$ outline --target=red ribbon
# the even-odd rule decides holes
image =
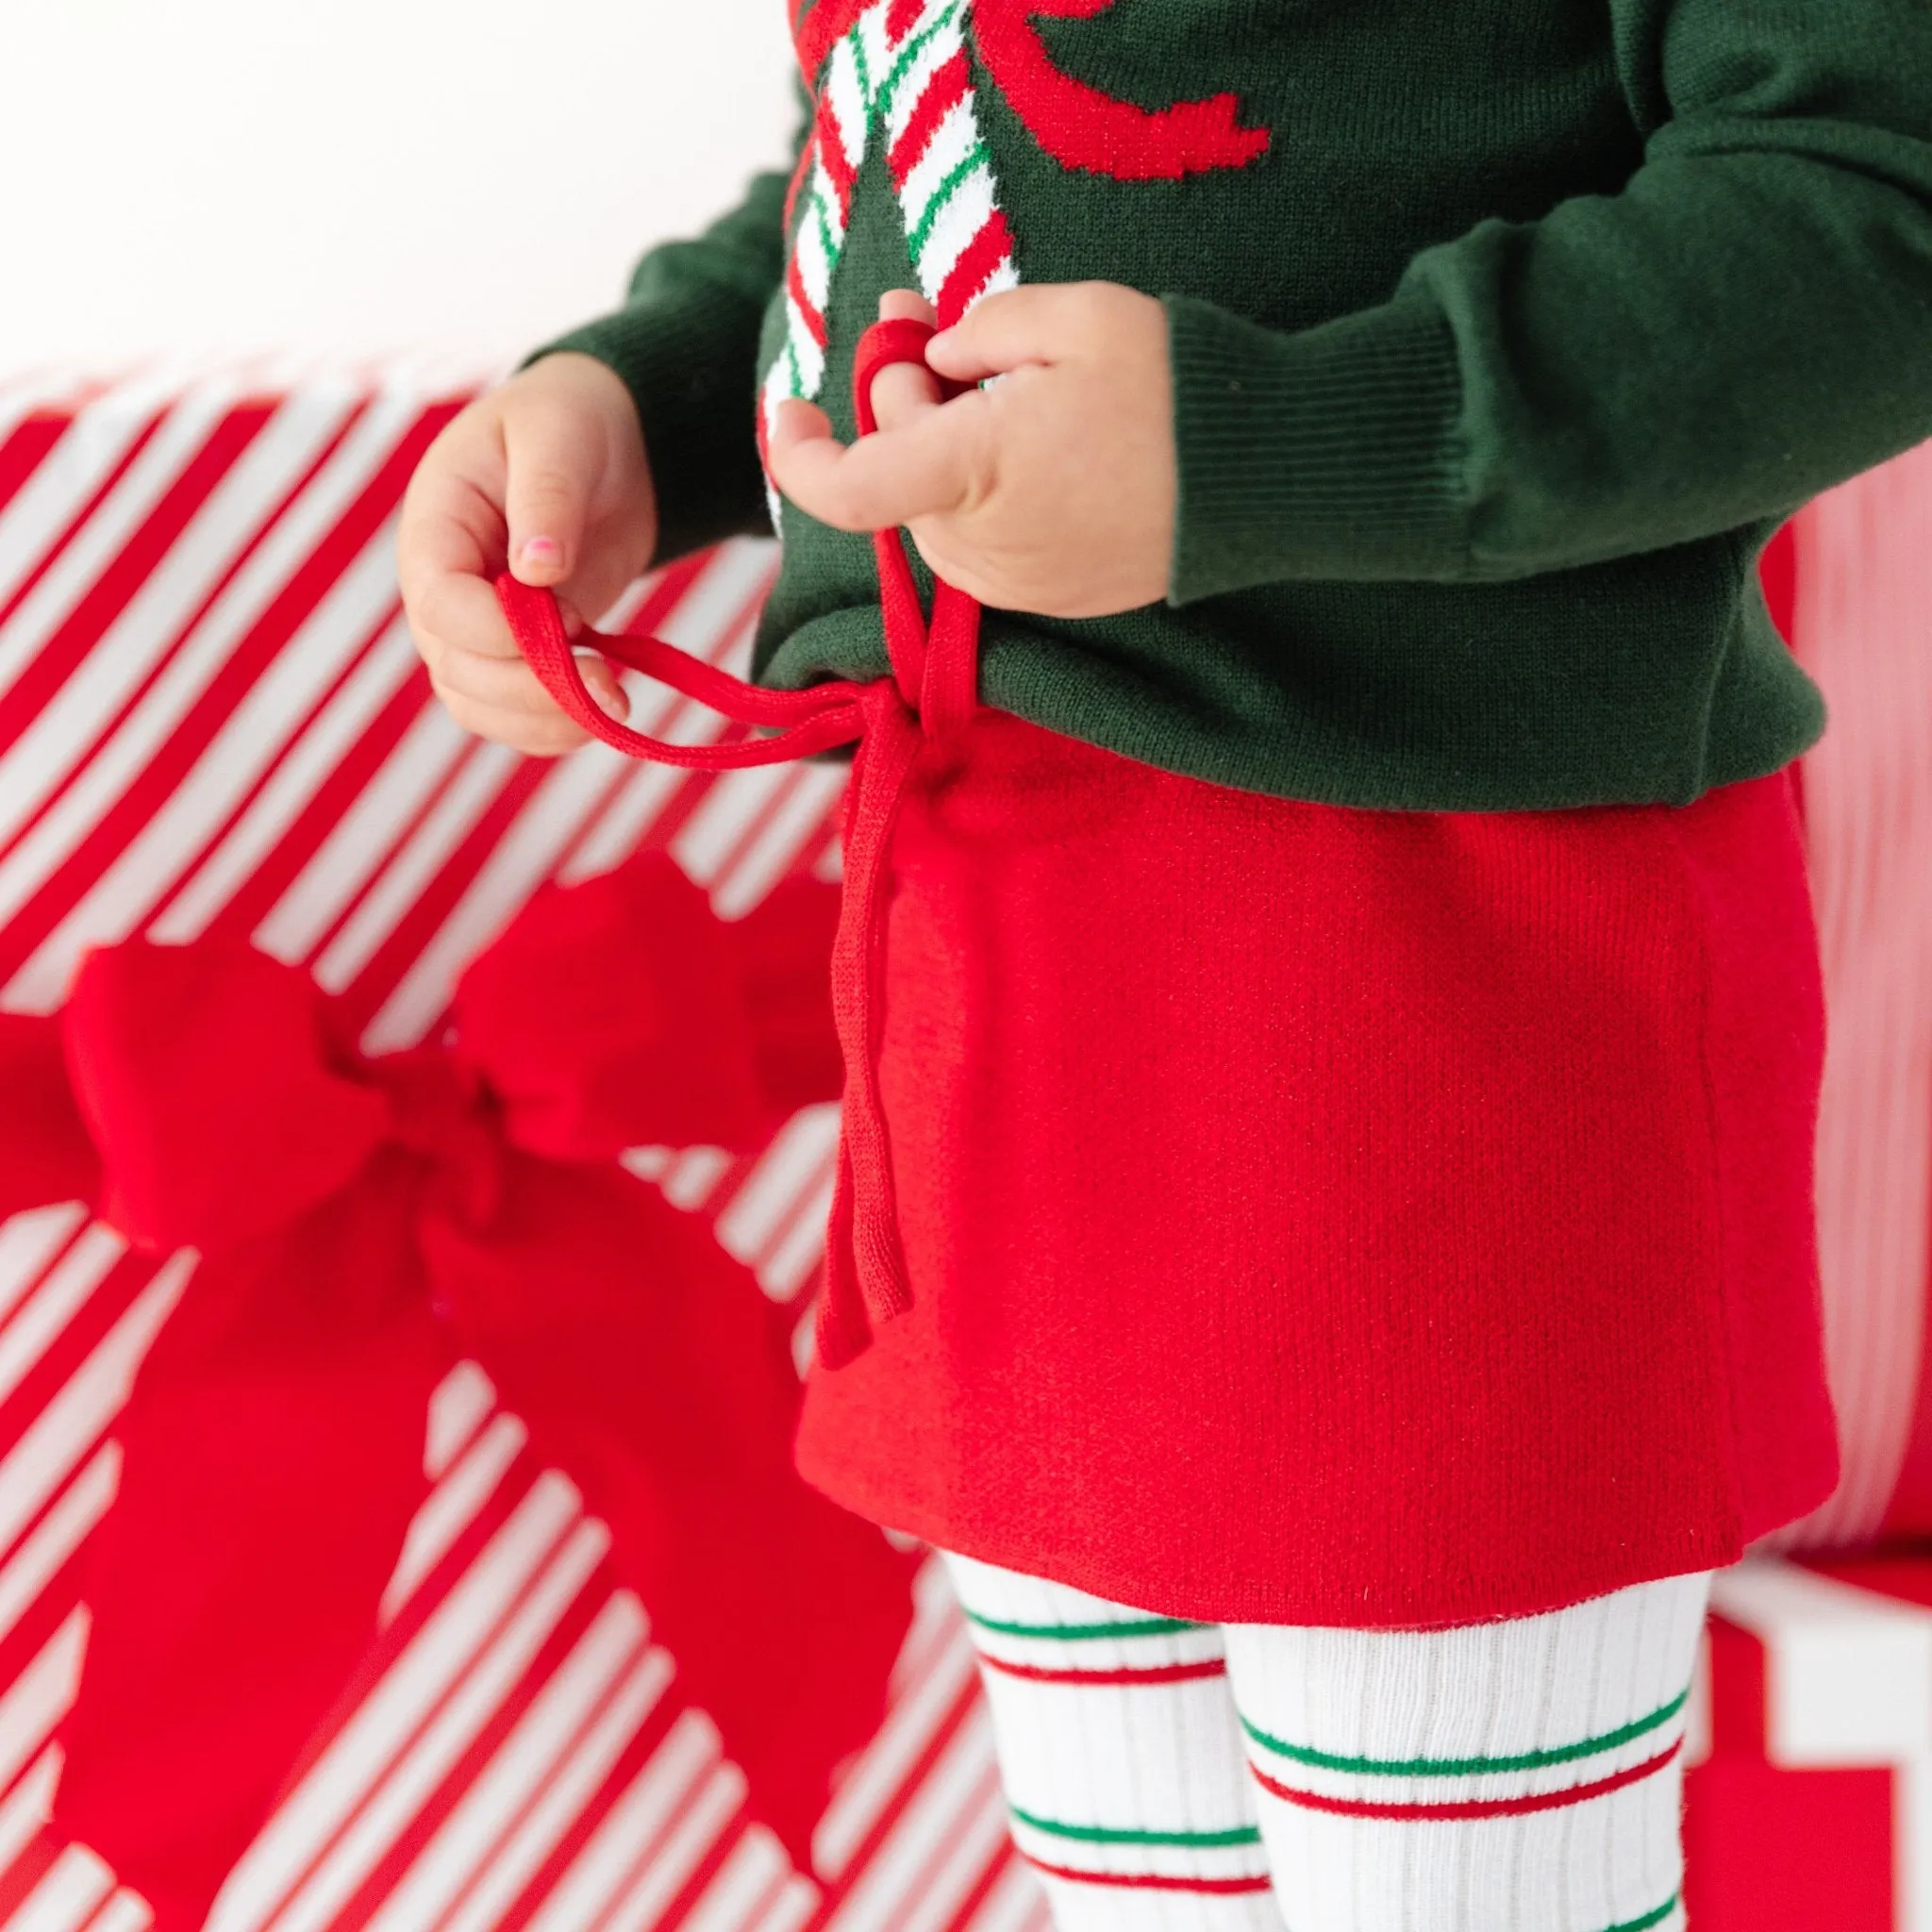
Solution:
[[[668,860],[655,857],[571,890],[547,889],[462,979],[446,1044],[371,1060],[358,1054],[336,1006],[300,972],[219,938],[170,949],[137,941],[89,957],[59,1016],[0,1021],[0,1211],[80,1197],[143,1248],[199,1247],[203,1257],[141,1374],[121,1428],[125,1474],[93,1555],[92,1637],[81,1695],[68,1723],[58,1823],[150,1899],[164,1928],[195,1926],[375,1633],[376,1605],[424,1488],[422,1447],[427,1394],[457,1357],[480,1360],[543,1461],[564,1469],[613,1531],[612,1559],[749,1777],[752,1804],[803,1861],[836,1762],[874,1730],[908,1612],[907,1560],[797,1479],[789,1454],[798,1390],[780,1320],[744,1269],[610,1157],[636,1143],[755,1145],[800,1103],[828,1095],[838,1073],[823,982],[833,893],[794,880],[747,920],[726,926]]]
[[[877,1082],[875,1017],[881,1005],[888,851],[908,779],[926,742],[963,727],[976,710],[979,604],[949,584],[938,581],[928,625],[900,532],[888,529],[874,539],[891,675],[867,683],[836,679],[793,691],[749,685],[655,638],[613,637],[588,630],[571,641],[553,596],[502,574],[495,586],[518,645],[549,693],[583,729],[633,758],[715,771],[778,762],[853,742],[857,747],[844,823],[845,887],[832,960],[833,1010],[846,1072],[841,1138],[818,1320],[817,1350],[825,1367],[840,1367],[868,1348],[875,1326],[908,1309],[912,1299],[902,1246],[890,1141]],[[743,724],[774,728],[775,736],[720,745],[689,746],[649,737],[614,721],[591,697],[575,662],[575,649],[595,649]],[[877,373],[893,362],[924,363],[929,326],[902,319],[876,324],[862,336],[854,362],[855,405],[860,435],[876,428],[870,391]]]

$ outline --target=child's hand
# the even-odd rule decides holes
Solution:
[[[824,411],[804,403],[787,402],[774,424],[768,456],[774,481],[805,512],[854,532],[905,525],[936,574],[990,606],[1062,617],[1099,617],[1160,600],[1167,587],[1177,489],[1165,313],[1157,300],[1118,285],[1097,283],[1029,286],[993,295],[929,345],[928,367],[954,381],[1001,380],[941,405],[932,377],[906,364],[882,371],[873,392],[880,430],[847,448],[835,441]],[[883,298],[882,315],[932,320],[921,298],[899,291]]]
[[[604,363],[577,353],[544,357],[469,406],[446,426],[420,461],[405,497],[398,538],[398,569],[406,612],[436,691],[458,724],[526,753],[554,755],[575,748],[587,735],[555,705],[524,662],[499,608],[491,579],[507,566],[525,583],[556,589],[572,634],[600,616],[648,562],[656,543],[655,496],[635,407],[622,380]],[[597,703],[620,719],[628,708],[613,674],[602,659],[584,658],[580,667]]]

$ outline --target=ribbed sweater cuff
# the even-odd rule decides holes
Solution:
[[[1274,332],[1191,297],[1167,297],[1180,497],[1168,597],[1174,604],[1284,579],[1458,579],[1467,572],[1458,426],[1462,389],[1454,341],[1444,318],[1427,302],[1407,299],[1297,333]]]
[[[637,407],[661,521],[655,560],[662,562],[734,535],[764,526],[765,500],[755,439],[757,310],[738,291],[697,284],[659,300],[639,303],[578,327],[532,353],[524,366],[547,354],[575,350],[605,362],[624,380]]]

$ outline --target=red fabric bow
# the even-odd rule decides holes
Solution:
[[[798,1388],[780,1322],[746,1271],[611,1157],[636,1143],[754,1145],[798,1105],[837,1092],[840,1062],[824,984],[837,893],[797,880],[740,924],[724,925],[669,860],[656,857],[580,887],[546,890],[461,981],[447,1044],[371,1060],[357,1053],[332,1003],[299,972],[225,940],[166,949],[137,941],[90,956],[56,1019],[0,1019],[0,1212],[79,1197],[144,1248],[198,1247],[204,1257],[142,1373],[121,1429],[125,1474],[93,1554],[92,1636],[82,1693],[68,1723],[58,1821],[151,1900],[161,1928],[195,1926],[375,1632],[378,1599],[425,1489],[422,1449],[427,1394],[457,1357],[481,1361],[542,1460],[565,1470],[613,1532],[612,1558],[749,1778],[752,1804],[802,1863],[837,1760],[872,1734],[909,1613],[908,1561],[797,1479],[789,1454]]]

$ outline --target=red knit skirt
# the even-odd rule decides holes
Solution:
[[[1205,1620],[1423,1627],[1535,1613],[1641,1580],[1715,1566],[1824,1497],[1836,1477],[1816,1280],[1810,1162],[1823,1029],[1814,932],[1788,777],[1728,786],[1691,805],[1485,814],[1390,813],[1283,801],[1191,780],[991,712],[922,756],[894,836],[878,1063],[915,1306],[854,1363],[810,1375],[798,1444],[803,1472],[844,1505],[938,1545],[1164,1613]]]

